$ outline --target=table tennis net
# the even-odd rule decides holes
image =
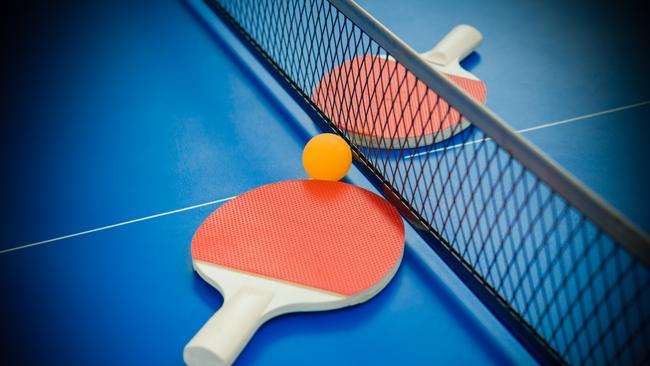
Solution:
[[[589,212],[576,208],[572,195],[562,194],[562,179],[541,178],[535,171],[544,171],[547,160],[524,159],[497,141],[501,134],[498,126],[492,126],[486,112],[484,118],[462,93],[451,90],[458,103],[449,103],[431,88],[441,77],[432,71],[373,73],[367,62],[352,62],[358,56],[367,56],[370,63],[384,64],[393,57],[401,64],[416,63],[408,53],[398,52],[406,47],[390,33],[383,37],[376,21],[348,1],[302,0],[262,1],[205,0],[207,5],[227,24],[313,117],[347,139],[361,163],[437,252],[542,362],[563,362],[571,364],[650,364],[650,275],[646,260],[637,253],[647,253],[648,241],[644,234],[615,231],[601,225],[608,220],[600,215],[596,221]],[[378,146],[368,135],[349,133],[356,127],[383,129],[389,118],[400,127],[400,133],[415,136],[431,122],[431,103],[447,122],[459,122],[465,109],[475,115],[469,126],[451,123],[450,138],[428,145],[436,136],[414,138],[410,141],[395,139]],[[337,92],[325,98],[316,92],[321,79],[344,62],[351,62],[350,67],[329,80]],[[373,98],[377,88],[383,88],[384,98]],[[631,236],[636,243],[626,243]]]

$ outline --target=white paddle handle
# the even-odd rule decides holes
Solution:
[[[426,61],[442,66],[450,65],[453,62],[458,62],[466,57],[480,45],[483,38],[481,33],[475,28],[471,26],[462,24],[455,27],[432,49],[422,54]]]
[[[228,365],[232,364],[237,356],[248,342],[256,330],[262,323],[262,317],[273,296],[266,292],[247,289],[241,289],[231,298],[225,299],[224,303],[217,313],[211,317],[208,321],[190,341],[184,348],[183,358],[186,364],[192,366],[205,366]]]

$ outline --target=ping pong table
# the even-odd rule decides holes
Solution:
[[[327,118],[299,103],[289,72],[279,76],[271,51],[261,58],[264,46],[235,10],[215,1],[162,1],[43,4],[28,2],[9,6],[6,39],[8,52],[4,80],[1,142],[4,167],[3,218],[0,243],[2,360],[8,364],[182,364],[182,347],[222,302],[221,296],[192,271],[189,244],[195,229],[212,210],[240,193],[270,182],[306,178],[299,159],[304,142],[327,127]],[[510,124],[518,136],[525,137],[628,217],[641,230],[650,231],[648,147],[644,140],[650,108],[650,83],[637,75],[650,58],[646,52],[629,57],[635,41],[619,26],[624,19],[633,31],[647,28],[640,13],[630,18],[630,8],[611,9],[600,3],[581,4],[459,1],[391,1],[359,1],[362,7],[417,51],[425,51],[457,23],[471,23],[484,33],[484,44],[462,64],[488,84],[487,106]],[[417,223],[407,227],[407,246],[402,266],[389,286],[369,303],[335,311],[286,315],[269,321],[257,332],[236,363],[244,364],[532,364],[550,362],[648,362],[638,352],[648,345],[648,313],[647,266],[634,267],[638,312],[641,325],[634,341],[616,340],[612,344],[629,347],[631,354],[608,349],[596,354],[592,346],[564,339],[545,340],[545,325],[519,328],[478,290],[450,263],[464,259],[444,256],[454,243],[434,248]],[[371,157],[353,168],[345,180],[409,204],[423,203],[414,195],[410,202],[396,183],[387,192],[366,165],[394,157],[359,148],[357,153]],[[424,147],[407,151],[408,161],[421,161],[438,153]],[[478,253],[469,252],[466,262],[477,261],[477,273],[490,283]],[[476,139],[491,140],[479,132],[461,137],[461,145]],[[455,228],[443,225],[437,233],[444,243]],[[300,2],[286,2],[283,15],[302,6]],[[526,330],[538,334],[528,343]],[[637,262],[625,256],[624,265]],[[530,319],[516,314],[517,322]]]

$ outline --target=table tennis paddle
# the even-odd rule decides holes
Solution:
[[[294,180],[266,185],[242,194],[214,211],[201,225],[192,239],[191,250],[194,268],[202,278],[220,291],[224,298],[222,306],[184,348],[184,361],[190,366],[231,364],[259,326],[272,317],[289,312],[328,310],[352,305],[368,300],[384,288],[397,271],[402,257],[404,245],[404,225],[396,209],[381,197],[364,189],[343,182],[314,180]]]
[[[323,77],[312,93],[312,100],[331,120],[337,126],[348,134],[353,142],[360,145],[389,149],[418,147],[438,143],[459,133],[469,126],[469,122],[463,119],[461,115],[433,91],[420,82],[416,82],[415,76],[393,58],[382,55],[366,55],[353,58],[334,68]],[[460,62],[481,44],[482,36],[479,31],[469,25],[459,25],[454,28],[431,50],[420,55],[427,62],[467,92],[479,102],[484,103],[486,98],[486,88],[484,83],[460,66]]]

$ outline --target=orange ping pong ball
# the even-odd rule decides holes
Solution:
[[[329,133],[324,133],[315,136],[304,146],[302,157],[303,166],[308,175],[313,179],[320,180],[337,181],[343,178],[347,173],[351,165],[352,159],[352,154],[350,148],[343,138],[337,135]]]

